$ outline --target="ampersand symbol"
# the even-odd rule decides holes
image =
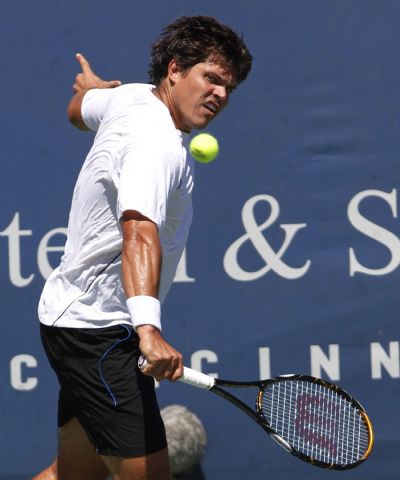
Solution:
[[[266,274],[268,271],[273,270],[281,276],[288,279],[296,279],[304,275],[312,264],[308,259],[302,267],[297,268],[288,266],[281,260],[298,231],[306,226],[306,223],[298,224],[283,224],[279,226],[285,231],[285,238],[279,250],[276,253],[269,244],[262,232],[272,225],[278,218],[280,209],[277,200],[271,196],[262,194],[253,197],[246,201],[242,210],[242,220],[246,233],[235,241],[228,249],[224,257],[224,267],[227,273],[233,278],[240,281],[248,281],[255,280]],[[256,251],[265,262],[265,266],[258,270],[253,272],[246,271],[240,267],[237,257],[239,249],[246,241],[251,241]],[[254,206],[261,201],[266,202],[270,205],[271,211],[269,216],[262,224],[258,225],[254,215]]]

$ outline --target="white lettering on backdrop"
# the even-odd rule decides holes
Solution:
[[[311,261],[307,260],[303,266],[297,268],[291,267],[282,261],[283,256],[292,242],[297,232],[306,227],[306,223],[296,224],[281,224],[280,227],[285,231],[285,238],[277,253],[273,250],[262,232],[272,225],[277,220],[280,211],[279,204],[275,198],[269,195],[257,195],[247,200],[242,209],[242,222],[245,229],[246,233],[235,241],[228,249],[224,257],[223,263],[225,270],[229,276],[238,281],[252,281],[261,277],[271,270],[283,277],[287,279],[297,279],[305,275],[311,265]],[[239,264],[238,257],[238,253],[240,249],[247,241],[251,241],[255,249],[266,265],[257,271],[250,272],[243,269]],[[270,207],[270,215],[262,224],[258,225],[255,218],[254,209],[258,202],[266,202]]]
[[[400,240],[396,235],[364,217],[359,210],[360,205],[363,200],[370,197],[375,197],[384,200],[390,207],[393,217],[397,219],[397,193],[395,188],[389,193],[378,190],[365,190],[355,195],[350,202],[348,206],[348,217],[351,224],[360,232],[388,248],[391,255],[390,261],[383,267],[373,269],[361,264],[357,258],[353,248],[349,248],[350,275],[353,276],[357,273],[363,273],[367,275],[373,275],[377,276],[392,273],[400,264]]]
[[[276,251],[272,248],[263,232],[277,221],[280,211],[279,203],[273,196],[261,194],[252,197],[245,202],[242,211],[242,220],[246,233],[234,241],[227,250],[223,259],[223,266],[229,277],[237,281],[247,282],[257,280],[271,271],[288,280],[298,279],[306,275],[311,265],[311,259],[306,259],[301,267],[290,266],[283,261],[283,257],[295,240],[295,237],[300,230],[309,226],[305,223],[281,224],[280,228],[284,231],[285,236],[281,245]],[[365,236],[387,248],[390,254],[390,258],[386,265],[379,268],[373,268],[362,263],[356,254],[356,250],[353,246],[348,249],[349,255],[349,272],[352,277],[355,273],[373,276],[386,275],[391,273],[400,266],[400,239],[392,232],[373,222],[360,212],[361,203],[368,198],[376,198],[382,200],[389,206],[393,218],[397,219],[397,192],[395,188],[389,193],[372,189],[359,192],[350,200],[347,210],[347,217],[353,227]],[[25,273],[22,263],[22,250],[33,235],[33,230],[21,227],[20,212],[16,212],[11,221],[0,233],[0,237],[6,237],[8,246],[8,271],[11,284],[20,288],[25,287],[32,283],[36,275],[34,272]],[[66,227],[58,227],[50,230],[41,238],[36,250],[37,265],[39,273],[46,280],[58,262],[51,262],[49,256],[54,253],[63,254],[66,236]],[[251,242],[252,246],[265,263],[263,267],[254,271],[249,271],[239,264],[238,254],[245,242]],[[195,282],[195,278],[188,273],[187,258],[185,250],[178,266],[174,281],[188,283]],[[254,213],[254,209],[259,202],[270,205],[270,213],[267,219],[261,224],[257,224]],[[61,237],[65,240],[57,239],[58,245],[53,245],[55,237]],[[359,241],[358,246],[362,248]]]
[[[400,341],[391,341],[387,343],[373,342],[369,343],[370,363],[370,371],[368,364],[364,364],[363,371],[356,371],[360,375],[369,373],[372,380],[390,379],[400,379]],[[341,380],[340,365],[340,344],[330,344],[323,347],[316,345],[309,345],[310,361],[310,373],[315,376],[322,377],[335,382]],[[38,363],[35,357],[26,353],[13,356],[10,362],[10,385],[15,390],[28,392],[38,387],[38,379],[35,373]],[[210,368],[218,370],[219,356],[214,350],[202,349],[193,352],[190,357],[190,367],[217,378],[219,375],[217,371],[210,372]],[[258,368],[259,379],[271,378],[271,355],[274,349],[270,347],[258,347],[258,362],[256,360],[256,351],[255,351],[253,367],[249,367],[249,377],[253,376],[252,369],[258,363]],[[283,374],[288,372],[276,371],[276,366],[273,375]],[[345,364],[343,371],[349,370]],[[295,372],[307,374],[307,371],[300,372]],[[365,345],[364,349],[369,348]]]

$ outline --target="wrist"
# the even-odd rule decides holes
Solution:
[[[154,325],[148,324],[145,324],[135,327],[136,332],[139,336],[140,338],[144,338],[148,336],[151,336],[155,334],[159,334],[160,330],[156,327]]]
[[[161,308],[159,300],[152,296],[138,295],[127,299],[126,303],[135,331],[140,327],[142,332],[149,331],[153,329],[161,330]],[[142,327],[149,327],[145,329]]]

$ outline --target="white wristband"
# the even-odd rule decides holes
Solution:
[[[131,317],[132,323],[135,330],[142,325],[152,325],[161,331],[161,310],[160,301],[154,297],[148,296],[140,295],[128,298],[126,302],[129,313]]]

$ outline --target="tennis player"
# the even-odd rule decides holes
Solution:
[[[61,263],[46,282],[38,308],[44,349],[60,383],[58,416],[59,438],[58,460],[47,470],[48,478],[63,480],[99,480],[111,474],[113,480],[168,480],[170,475],[166,437],[156,398],[153,378],[175,380],[183,374],[182,355],[165,340],[162,334],[161,305],[171,285],[187,239],[192,216],[193,162],[186,152],[185,139],[192,129],[203,129],[225,108],[231,92],[247,77],[251,67],[251,56],[242,39],[228,27],[210,17],[181,17],[166,27],[151,49],[150,84],[129,84],[120,86],[118,81],[106,82],[96,76],[83,56],[77,56],[82,68],[74,86],[75,93],[68,107],[68,117],[76,127],[97,132],[93,145],[85,160],[75,187],[69,219],[67,244]],[[147,357],[148,365],[142,374],[136,367],[140,351]],[[36,478],[45,479],[46,470]]]

